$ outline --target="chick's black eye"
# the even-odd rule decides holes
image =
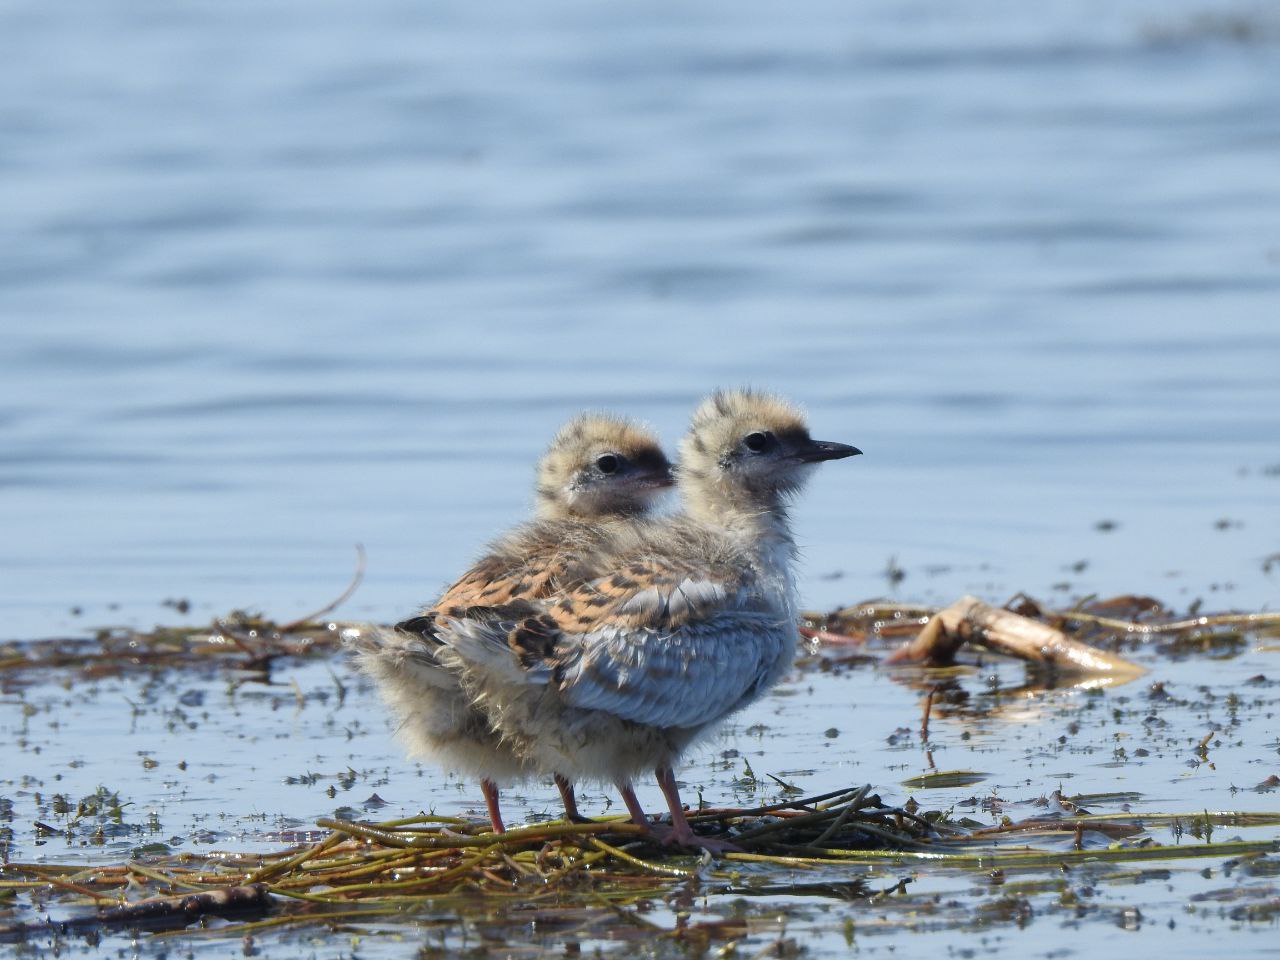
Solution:
[[[621,464],[619,457],[613,454],[604,454],[597,458],[595,462],[596,467],[602,474],[613,474],[618,470]]]
[[[747,449],[756,453],[762,452],[768,448],[771,438],[768,433],[760,431],[755,431],[745,436],[743,442]]]

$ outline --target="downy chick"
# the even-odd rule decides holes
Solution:
[[[503,831],[497,782],[522,778],[533,772],[526,758],[516,756],[461,688],[457,674],[440,662],[438,632],[444,618],[465,616],[469,608],[541,599],[556,590],[581,551],[589,550],[604,529],[643,518],[673,483],[670,464],[653,434],[628,420],[601,414],[583,414],[561,428],[537,466],[535,519],[496,539],[485,554],[424,613],[389,629],[375,628],[349,641],[360,669],[373,679],[382,698],[399,722],[399,735],[412,756],[479,777],[494,830]],[[579,819],[572,784],[558,771],[553,771],[570,819]]]
[[[699,405],[682,445],[677,483],[686,507],[682,513],[644,525],[612,528],[590,556],[581,558],[575,584],[536,604],[518,603],[447,618],[440,632],[442,661],[455,668],[490,720],[532,766],[580,779],[615,782],[635,821],[667,842],[721,849],[727,845],[694,835],[683,812],[672,768],[685,749],[766,692],[791,666],[797,639],[797,602],[793,571],[795,550],[786,507],[818,463],[859,454],[854,446],[813,440],[799,410],[777,396],[746,390],[716,393]],[[672,813],[672,830],[650,826],[630,786],[634,775],[653,769]]]

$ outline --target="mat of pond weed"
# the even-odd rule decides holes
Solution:
[[[243,615],[208,630],[125,632],[0,648],[0,952],[87,955],[130,948],[148,955],[275,953],[363,957],[448,954],[523,956],[553,949],[647,956],[891,953],[895,956],[1094,953],[1134,949],[1200,956],[1231,932],[1233,955],[1272,951],[1280,918],[1280,662],[1277,618],[1217,619],[1167,612],[1138,597],[1035,616],[1144,666],[1149,673],[1129,683],[1057,676],[978,650],[943,668],[882,665],[885,654],[923,625],[928,609],[863,604],[809,622],[815,639],[790,678],[679,771],[697,830],[732,840],[743,851],[712,859],[653,846],[624,821],[607,791],[586,791],[583,808],[600,822],[582,825],[558,822],[555,786],[536,782],[508,792],[505,804],[518,827],[499,837],[485,830],[476,785],[403,760],[374,694],[349,668],[335,645],[339,624],[275,626]],[[660,810],[656,788],[642,784],[641,801]]]

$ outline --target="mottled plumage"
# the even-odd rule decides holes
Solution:
[[[449,769],[481,778],[495,828],[501,829],[495,782],[517,779],[531,773],[530,760],[513,752],[463,690],[456,674],[441,663],[439,630],[448,621],[465,618],[478,609],[505,608],[556,594],[574,579],[583,558],[593,556],[602,528],[630,526],[654,506],[657,496],[672,484],[670,465],[653,435],[628,421],[590,413],[574,419],[559,432],[537,466],[537,518],[504,535],[428,609],[391,629],[371,628],[350,642],[358,665],[375,682],[384,701],[399,720],[399,734],[413,756],[434,760]],[[549,654],[550,646],[536,643],[536,617],[519,624],[519,639],[513,636],[511,652],[532,662]],[[557,775],[569,814],[577,815],[570,785]]]
[[[684,513],[647,524],[611,528],[575,559],[561,589],[541,600],[443,618],[441,659],[459,672],[479,707],[521,755],[540,770],[555,770],[576,778],[617,782],[635,818],[644,823],[629,782],[643,769],[655,769],[672,808],[675,842],[714,845],[694,838],[680,810],[671,767],[688,746],[769,689],[790,666],[795,649],[797,604],[791,568],[795,552],[785,512],[785,499],[800,488],[813,463],[856,454],[856,448],[811,440],[800,413],[778,398],[748,391],[718,393],[699,406],[683,444],[677,484],[686,503]]]

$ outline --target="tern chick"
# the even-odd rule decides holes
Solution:
[[[461,687],[457,674],[443,666],[437,655],[440,643],[437,634],[444,617],[464,617],[470,608],[539,600],[556,590],[581,552],[588,551],[606,528],[645,516],[673,482],[671,466],[655,436],[632,422],[608,415],[583,414],[561,428],[537,466],[535,519],[505,534],[424,613],[388,629],[375,628],[350,641],[357,664],[375,683],[383,700],[399,722],[398,734],[412,756],[479,777],[494,830],[503,831],[497,783],[522,778],[536,771],[526,758],[516,755]],[[579,819],[572,785],[558,770],[552,769],[570,819]]]
[[[799,410],[777,396],[746,390],[715,393],[698,407],[682,446],[676,483],[686,506],[682,513],[646,524],[610,528],[589,556],[578,557],[577,582],[537,603],[520,602],[445,618],[440,658],[459,672],[482,711],[531,765],[584,780],[611,781],[619,786],[634,821],[666,842],[724,850],[726,844],[694,835],[684,815],[672,768],[686,748],[766,692],[791,666],[797,639],[797,599],[792,569],[795,551],[786,507],[818,463],[859,454],[851,445],[813,440]],[[673,817],[670,830],[650,825],[631,788],[632,778],[645,769],[654,770]]]

